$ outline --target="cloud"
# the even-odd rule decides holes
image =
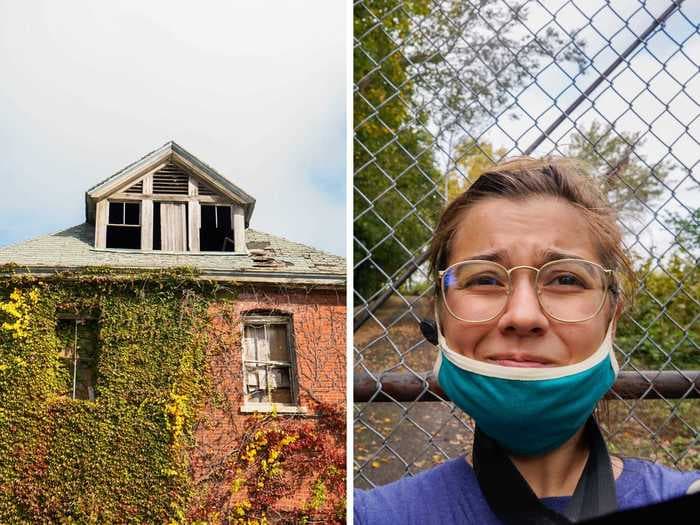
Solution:
[[[258,199],[251,226],[339,254],[345,253],[345,123],[345,7],[342,2],[311,1],[210,2],[132,1],[105,4],[86,1],[63,3],[30,1],[0,4],[0,67],[4,73],[0,88],[0,178],[5,189],[0,196],[0,225],[16,240],[43,233],[44,221],[33,221],[31,217],[52,217],[55,230],[83,220],[83,191],[171,138]]]

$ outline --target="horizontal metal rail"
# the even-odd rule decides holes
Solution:
[[[640,372],[628,371],[620,372],[613,388],[605,398],[640,399],[700,399],[700,371],[665,371],[645,370]],[[440,401],[449,399],[437,384],[432,372],[422,376],[403,373],[386,373],[375,378],[366,372],[355,372],[354,377],[354,402],[368,402],[397,401],[401,402],[424,401]]]

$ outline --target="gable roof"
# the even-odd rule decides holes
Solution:
[[[128,271],[183,267],[195,268],[202,278],[228,281],[282,284],[324,285],[338,288],[345,286],[345,259],[307,246],[265,233],[249,229],[245,230],[249,254],[173,253],[151,251],[95,249],[94,244],[94,225],[84,223],[69,229],[6,247],[0,248],[0,265],[13,265],[3,272],[29,272],[36,275],[53,275],[59,272],[79,271],[86,268],[105,267]]]
[[[208,183],[220,193],[243,206],[246,226],[248,226],[255,204],[255,199],[216,171],[180,146],[173,141],[169,141],[159,148],[151,152],[87,190],[86,195],[86,221],[94,225],[96,202],[123,188],[127,187],[142,176],[172,162],[179,165]]]

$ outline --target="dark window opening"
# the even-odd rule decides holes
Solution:
[[[231,216],[231,206],[201,205],[200,251],[212,251],[231,252],[235,251],[234,240],[234,234],[232,229]]]
[[[108,225],[107,228],[107,233],[106,244],[107,248],[128,249],[141,249],[141,227],[117,226]]]
[[[110,202],[109,207],[106,243],[106,248],[131,249],[141,249],[140,202]]]
[[[129,225],[140,225],[140,207],[139,203],[124,203],[124,224]]]
[[[189,233],[190,228],[189,227],[190,223],[189,212],[189,206],[185,205],[185,251],[189,251],[190,242],[189,237]]]
[[[95,400],[97,393],[98,333],[98,324],[96,318],[59,318],[57,322],[56,333],[59,340],[61,367],[59,371],[59,376],[63,393],[72,399]]]
[[[154,202],[153,205],[153,250],[161,250],[161,210],[160,202]]]
[[[124,224],[124,203],[118,203],[110,202],[109,205],[109,213],[108,224]]]
[[[109,202],[109,213],[108,224],[113,225],[127,225],[140,226],[140,202],[125,203],[123,202]]]

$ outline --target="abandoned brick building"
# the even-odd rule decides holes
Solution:
[[[174,142],[169,142],[89,189],[85,195],[86,221],[78,226],[0,249],[2,326],[0,344],[0,466],[0,522],[64,520],[137,523],[187,519],[226,523],[260,523],[321,513],[330,521],[342,521],[344,456],[345,364],[345,259],[249,228],[256,200]],[[296,457],[295,469],[285,470],[285,458]],[[203,306],[198,317],[192,315],[195,303]],[[305,471],[307,480],[289,480]]]

